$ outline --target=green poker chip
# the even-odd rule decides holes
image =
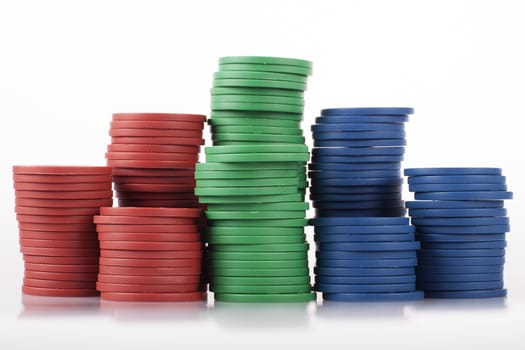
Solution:
[[[273,178],[251,179],[220,179],[202,180],[198,179],[196,182],[196,187],[202,188],[229,187],[255,187],[278,186],[297,186],[299,182],[298,177],[291,177],[289,178]]]
[[[247,220],[276,219],[300,219],[305,218],[306,214],[306,210],[298,211],[220,211],[206,210],[205,212],[208,219],[217,220],[231,219],[238,220]]]
[[[206,210],[215,211],[304,211],[309,209],[309,203],[303,202],[288,202],[286,203],[280,203],[258,204],[227,204],[229,203],[221,204],[209,204]]]
[[[306,84],[308,77],[294,74],[271,72],[245,71],[219,71],[214,74],[214,79],[248,79],[261,80],[280,81],[293,82],[297,83]]]
[[[283,65],[296,66],[306,68],[312,70],[312,62],[306,60],[293,58],[276,57],[266,56],[226,56],[219,58],[219,65],[228,64],[256,64]]]
[[[252,235],[248,236],[233,235],[229,236],[223,235],[208,235],[208,243],[213,244],[279,244],[300,243],[305,241],[305,234],[301,235],[297,235],[259,236]]]
[[[219,133],[223,134],[230,133],[258,134],[273,134],[282,135],[299,136],[303,136],[303,131],[299,128],[292,128],[260,126],[211,126],[212,133]]]
[[[304,92],[285,89],[258,88],[255,87],[215,87],[210,90],[212,96],[229,95],[235,94],[236,95],[242,95],[265,96],[270,96],[289,97],[294,98],[303,99],[304,95]]]
[[[221,154],[254,153],[307,153],[309,148],[305,145],[276,144],[270,144],[268,145],[256,145],[234,146],[228,146],[206,147],[205,152],[206,155],[215,154]]]
[[[241,187],[234,187],[212,188],[206,188],[196,187],[194,193],[198,196],[243,196],[268,195],[291,194],[297,193],[297,187],[293,186],[275,186],[271,187],[250,187],[249,189]]]
[[[232,63],[228,64],[219,64],[219,71],[250,71],[271,72],[284,73],[301,75],[306,76],[311,74],[311,69],[298,66],[287,65],[277,64],[267,64]]]
[[[296,162],[307,162],[309,159],[309,153],[232,153],[228,154],[207,154],[206,159],[211,162],[274,162],[285,161]]]
[[[231,171],[221,171],[218,170],[214,171],[195,171],[195,178],[198,182],[199,180],[212,179],[258,179],[287,178],[295,178],[299,179],[298,172],[295,170],[249,170],[241,171],[243,170]]]
[[[275,119],[293,121],[302,121],[303,117],[303,113],[285,113],[262,111],[243,111],[233,110],[229,111],[221,110],[211,111],[210,119],[231,118],[233,117],[238,118],[257,119],[261,118],[270,119]]]
[[[292,293],[306,293],[311,291],[311,286],[308,284],[291,285],[265,286],[242,286],[222,284],[210,284],[210,291],[217,293],[230,293],[253,294],[263,294],[268,293],[272,294],[285,293],[289,294]]]
[[[309,271],[307,267],[292,268],[260,268],[256,269],[252,268],[218,268],[210,267],[208,271],[213,275],[218,276],[245,277],[279,277],[298,276],[302,276],[307,275]]]
[[[212,135],[212,140],[220,142],[223,141],[233,141],[254,142],[277,143],[301,144],[305,144],[305,138],[302,136],[291,136],[287,135],[267,134],[261,134],[239,133],[234,134],[232,133],[216,133]]]
[[[303,268],[308,267],[308,259],[300,260],[275,260],[277,261],[263,260],[258,261],[256,260],[216,260],[214,259],[209,262],[210,269],[278,269],[288,269]]]
[[[253,79],[214,79],[213,83],[213,87],[250,87],[263,88],[282,89],[286,89],[298,91],[306,91],[306,82],[299,82],[279,80]]]
[[[251,260],[259,261],[264,260],[275,261],[284,260],[282,261],[295,260],[307,260],[307,252],[272,252],[268,253],[262,252],[252,252],[248,253],[242,252],[210,252],[209,258],[213,260],[224,260],[253,261]],[[235,284],[234,282],[229,284]]]
[[[203,171],[241,171],[250,170],[254,171],[277,170],[294,170],[305,169],[303,164],[298,162],[268,162],[263,164],[259,163],[214,163],[210,162],[208,163],[200,163],[196,164],[196,172]]]
[[[230,236],[241,235],[239,236],[264,235],[276,236],[279,235],[304,235],[304,227],[254,227],[250,226],[238,227],[234,227],[221,226],[219,227],[207,227],[207,236]]]
[[[246,220],[238,219],[222,219],[220,220],[214,220],[208,224],[213,227],[223,227],[227,226],[238,227],[248,226],[273,227],[304,227],[308,225],[308,219],[274,219],[270,220],[264,219],[254,219],[247,222]]]
[[[296,129],[300,129],[302,133],[302,130],[300,125],[300,121],[272,118],[266,118],[262,117],[256,118],[246,118],[232,117],[230,118],[226,117],[219,118],[213,118],[208,120],[208,123],[214,127],[223,127],[227,126],[232,127],[234,126],[239,127],[246,127],[244,126],[253,127],[279,128]]]
[[[240,196],[199,196],[199,202],[202,203],[269,203],[292,202],[294,201],[301,202],[304,200],[304,194],[298,193],[292,194],[268,195],[254,196],[250,195]]]
[[[236,95],[233,94],[229,95],[212,95],[211,102],[212,100],[212,104],[219,103],[227,102],[246,103],[257,103],[280,104],[286,104],[293,105],[304,106],[304,99],[292,97],[272,96],[245,95]]]
[[[310,277],[307,275],[303,276],[281,277],[238,277],[216,276],[211,276],[210,283],[216,285],[250,286],[269,286],[292,285],[310,285]]]
[[[285,294],[287,293],[277,294],[251,294],[229,293],[215,293],[213,298],[217,301],[222,302],[234,302],[257,303],[275,303],[308,302],[313,301],[317,298],[315,293],[293,293]]]
[[[227,102],[212,101],[211,108],[213,111],[219,110],[234,111],[232,110],[247,111],[262,111],[279,112],[297,114],[302,114],[304,110],[304,106],[300,105],[273,103],[251,102],[235,102],[225,101]]]
[[[303,252],[308,251],[309,247],[308,243],[292,243],[290,244],[242,244],[220,245],[213,245],[209,246],[209,251],[226,252]]]

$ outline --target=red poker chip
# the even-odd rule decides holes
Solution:
[[[113,258],[99,257],[99,265],[111,266],[134,267],[182,267],[201,266],[202,260],[201,258],[193,258],[189,259],[185,258],[177,259],[133,259]]]
[[[157,285],[165,285],[188,284],[201,283],[201,275],[190,275],[168,276],[148,275],[144,276],[136,275],[124,275],[106,274],[98,273],[98,282],[106,283],[123,284]]]
[[[123,191],[116,191],[117,195],[121,198],[132,199],[137,199],[160,200],[196,200],[197,198],[193,192],[193,188],[191,191],[174,193],[152,192]]]
[[[57,165],[55,166],[13,166],[13,174],[21,174],[38,175],[42,174],[65,175],[104,175],[111,174],[111,169],[107,167],[103,166],[61,166]]]
[[[104,265],[99,265],[99,274],[105,274],[112,275],[141,276],[145,275],[148,276],[170,276],[193,275],[200,275],[201,271],[201,263],[200,260],[196,266],[176,267],[139,267]]]
[[[142,176],[114,176],[112,181],[118,184],[168,184],[185,185],[192,186],[192,191],[195,186],[196,182],[193,175],[192,176],[176,177],[172,177]]]
[[[92,218],[96,224],[119,225],[190,225],[195,223],[195,217],[170,217],[164,216],[160,217],[150,216],[132,216],[106,215],[97,215]]]
[[[13,179],[15,183],[31,183],[54,184],[62,184],[99,183],[104,183],[111,182],[111,174],[99,175],[52,175],[42,174],[38,175],[26,174],[14,174]]]
[[[193,233],[110,233],[106,232],[106,233],[101,232],[98,235],[99,240],[104,241],[140,241],[163,242],[201,242],[201,235],[195,232]]]
[[[90,207],[97,208],[105,206],[106,207],[112,206],[113,202],[112,198],[102,199],[87,199],[83,200],[67,199],[41,199],[19,198],[15,198],[15,205],[18,206],[39,207],[44,208],[83,208]]]
[[[119,206],[147,207],[181,207],[185,208],[192,207],[198,207],[199,205],[198,200],[157,200],[151,199],[153,200],[143,199],[119,199],[118,202]]]
[[[137,136],[133,137],[117,136],[111,136],[111,144],[140,144],[163,145],[181,145],[200,146],[205,144],[205,140],[201,138],[174,137],[166,137],[144,136],[143,137]]]
[[[91,224],[93,219],[93,215],[85,215],[67,216],[45,215],[35,215],[17,214],[16,218],[19,222],[32,223],[55,224]]]
[[[43,199],[72,199],[76,200],[85,199],[108,199],[113,197],[113,193],[111,190],[101,191],[31,191],[15,190],[15,196],[18,198]]]
[[[110,128],[109,135],[116,137],[165,137],[174,138],[178,137],[189,138],[202,138],[203,128],[197,129],[184,130],[178,129],[149,129],[145,128],[141,129],[132,129]]]
[[[105,292],[100,292],[100,298],[104,300],[115,301],[140,302],[182,302],[205,301],[205,293],[198,291],[200,292],[176,293],[127,293]]]
[[[39,264],[60,265],[71,265],[73,269],[73,267],[84,265],[98,265],[98,261],[99,257],[98,254],[93,256],[69,256],[65,257],[42,255],[34,255],[26,254],[22,257],[25,263]]]
[[[44,280],[61,281],[79,281],[92,282],[97,280],[97,272],[85,273],[75,273],[53,272],[47,272],[39,271],[25,270],[24,277],[30,279]]]
[[[206,116],[198,114],[176,113],[115,113],[111,116],[113,121],[143,121],[147,122],[152,121],[171,121],[194,122],[198,122],[202,123],[206,120]]]
[[[84,208],[49,208],[33,207],[19,206],[15,206],[15,211],[17,214],[26,215],[51,216],[90,216],[97,215],[99,212],[98,206],[97,208],[90,207]]]
[[[172,161],[178,161],[197,162],[199,158],[198,154],[180,153],[157,153],[135,152],[105,152],[105,159],[118,160],[149,160]]]
[[[101,232],[116,233],[175,233],[179,232],[184,233],[199,233],[198,227],[194,220],[186,219],[180,219],[183,220],[187,220],[192,223],[177,225],[149,225],[127,224],[122,225],[114,224],[116,225],[106,224],[97,224],[97,230],[100,234]]]
[[[45,231],[33,231],[19,230],[19,239],[34,239],[39,240],[60,241],[64,240],[83,241],[97,241],[97,232],[60,232],[53,231],[49,232]]]
[[[37,272],[45,272],[66,274],[85,274],[98,273],[99,268],[98,264],[84,264],[86,265],[78,264],[59,264],[37,263],[31,263],[26,261],[24,264],[26,274],[28,271]]]
[[[187,218],[194,217],[196,218],[201,216],[202,212],[200,209],[192,208],[151,208],[117,207],[104,207],[100,209],[100,215],[107,216],[130,216],[163,217],[167,217],[174,218],[178,217]]]
[[[205,127],[203,122],[196,122],[174,121],[113,121],[109,124],[112,129],[140,129],[138,130],[147,129],[159,129],[164,130],[168,129],[185,130],[201,130]]]
[[[198,155],[200,152],[200,146],[188,146],[180,145],[182,146],[172,145],[165,145],[133,144],[128,145],[118,144],[110,144],[106,147],[108,152],[129,152],[152,153],[164,153],[187,154],[191,154]]]
[[[184,169],[148,168],[122,168],[118,167],[113,169],[113,176],[136,176],[159,177],[194,177],[195,169]]]
[[[20,245],[26,247],[31,247],[54,248],[80,248],[84,249],[93,248],[99,248],[99,242],[93,239],[91,240],[57,240],[35,239],[27,239],[21,238],[19,241]]]
[[[100,249],[107,249],[130,250],[158,250],[162,251],[166,250],[169,251],[200,250],[204,249],[201,242],[143,242],[121,241],[100,241]]]
[[[15,190],[28,191],[46,191],[51,192],[82,191],[111,191],[111,179],[107,182],[81,183],[48,183],[26,182],[15,182],[14,185]]]
[[[202,285],[199,283],[177,284],[161,285],[133,284],[115,284],[109,283],[97,282],[96,286],[98,291],[105,292],[132,293],[178,293],[197,292],[202,291]]]
[[[180,192],[184,193],[189,192],[194,190],[195,186],[194,184],[152,184],[122,183],[115,183],[115,190],[121,192],[119,191],[130,192],[142,192],[140,191],[149,192],[158,192],[163,193],[167,192],[172,193],[176,193]]]
[[[86,249],[78,248],[52,248],[32,247],[28,247],[22,246],[20,251],[24,254],[31,255],[38,255],[60,257],[99,257],[99,250],[92,248],[84,248]]]
[[[26,231],[42,231],[51,232],[55,231],[62,232],[96,232],[96,227],[93,223],[79,224],[55,224],[35,223],[31,223],[19,222],[18,226],[20,230]]]
[[[173,161],[151,160],[123,160],[107,159],[108,166],[117,167],[125,167],[148,168],[172,168],[191,169],[195,168],[195,162],[189,161]]]
[[[67,281],[49,280],[30,278],[24,277],[23,282],[24,285],[27,286],[40,288],[73,289],[91,289],[96,290],[96,280],[86,281]]]
[[[154,251],[120,250],[106,249],[100,249],[100,257],[131,259],[172,259],[201,258],[203,254],[202,250],[195,250],[161,251],[158,250]]]
[[[52,288],[41,288],[26,286],[24,285],[22,288],[22,292],[25,294],[41,296],[54,297],[89,297],[98,296],[99,292],[94,289],[74,289]]]

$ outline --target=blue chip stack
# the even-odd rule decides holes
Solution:
[[[413,113],[413,108],[336,108],[322,110],[322,116],[316,118],[316,124],[312,126],[314,145],[312,153],[312,162],[309,166],[309,176],[311,180],[311,198],[318,217],[333,216],[337,217],[402,216],[406,213],[402,199],[402,186],[403,180],[400,169],[404,154],[405,138],[404,124],[408,119],[408,115]]]
[[[317,263],[315,268],[316,280],[315,290],[323,293],[324,300],[341,301],[398,301],[415,300],[423,298],[423,293],[416,290],[416,281],[415,268],[417,264],[417,250],[420,245],[414,238],[414,227],[410,225],[408,217],[319,217],[311,220],[315,228],[315,239],[318,249],[316,253]]]
[[[407,202],[409,213],[416,228],[416,237],[421,243],[422,248],[419,253],[419,265],[417,269],[417,283],[419,288],[425,291],[425,296],[433,298],[484,298],[505,296],[507,292],[504,288],[503,273],[506,246],[505,235],[510,229],[509,220],[503,201],[512,198],[512,192],[507,192],[506,179],[499,168],[413,168],[404,170],[408,178],[409,190],[415,193],[415,201]]]

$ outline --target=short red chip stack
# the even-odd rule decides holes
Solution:
[[[113,177],[116,192],[120,206],[145,207],[199,207],[198,201],[194,194],[195,181],[194,176],[195,165],[198,161],[200,146],[204,144],[203,135],[205,116],[194,114],[140,113],[119,113],[113,115],[110,130],[111,142],[106,153],[107,165],[113,167]]]
[[[98,268],[99,248],[95,226],[92,221],[94,215],[98,214],[100,206],[112,206],[111,169],[106,167],[52,166],[13,166],[13,173],[15,196],[15,209],[18,221],[21,250],[24,256],[25,270],[23,293],[46,296],[65,296],[76,297],[97,295],[96,286]]]
[[[137,208],[125,207],[111,208],[100,209],[100,215],[94,217],[100,242],[100,269],[98,277],[97,288],[101,293],[101,299],[116,301],[202,301],[205,297],[201,274],[202,264],[202,245],[198,222],[202,211],[197,208]]]

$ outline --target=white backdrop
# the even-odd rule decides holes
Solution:
[[[525,282],[521,268],[525,261],[523,160],[523,136],[525,63],[523,1],[373,1],[229,1],[52,1],[4,1],[0,1],[0,168],[0,253],[2,284],[0,291],[0,347],[8,349],[42,346],[89,348],[94,346],[140,348],[152,343],[157,347],[170,348],[196,339],[200,345],[210,344],[223,348],[249,345],[259,349],[272,345],[313,347],[329,340],[335,346],[353,347],[438,348],[454,346],[518,348],[524,336],[517,331],[524,324]],[[232,306],[193,310],[177,306],[142,309],[105,306],[101,312],[96,305],[42,305],[42,301],[26,298],[23,306],[20,292],[22,264],[13,209],[12,164],[103,164],[111,113],[143,111],[209,113],[209,88],[219,57],[229,55],[261,55],[295,57],[314,61],[314,75],[309,79],[304,127],[307,131],[321,108],[361,106],[412,106],[417,110],[407,126],[408,143],[405,166],[501,166],[516,199],[507,203],[512,222],[505,275],[510,298],[502,301],[462,302],[426,302],[415,306],[381,305],[322,307],[283,306],[251,308]]]

